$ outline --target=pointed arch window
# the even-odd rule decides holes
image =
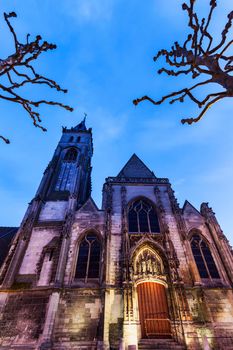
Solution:
[[[77,158],[77,150],[74,148],[70,148],[66,153],[64,159],[64,161],[69,162],[75,162]]]
[[[69,191],[71,188],[72,182],[73,177],[74,179],[76,168],[76,164],[77,156],[78,154],[76,149],[74,148],[70,148],[66,153],[64,158],[61,164],[57,180],[55,187],[55,191]]]
[[[101,245],[99,240],[96,234],[91,232],[91,233],[86,234],[80,243],[78,252],[77,265],[76,264],[75,278],[82,279],[86,282],[90,279],[95,279],[99,278],[100,274],[100,263]]]
[[[129,233],[146,233],[144,232],[153,233],[160,233],[160,231],[158,219],[156,212],[152,204],[143,199],[139,199],[139,200],[134,201],[130,206],[128,210],[128,225]]]
[[[206,279],[206,278],[213,279],[218,279],[221,277],[220,276],[215,263],[208,245],[207,244],[199,234],[195,234],[192,236],[191,243],[191,247],[194,258],[201,278]]]

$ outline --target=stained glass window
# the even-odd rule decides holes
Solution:
[[[153,206],[153,205],[146,201],[142,199],[133,202],[130,206],[128,212],[128,224],[129,232],[132,233],[142,233],[146,232],[153,233],[159,233],[160,231],[158,219],[157,215]]]
[[[95,278],[99,278],[100,263],[100,259],[101,247],[100,242],[96,234],[94,233],[89,233],[85,235],[85,236],[82,240],[79,246],[79,249],[77,263],[76,267],[75,278],[82,279],[86,282],[90,279]]]
[[[210,278],[219,279],[220,277],[215,263],[210,250],[208,246],[204,240],[202,239],[200,235],[196,234],[195,233],[192,237],[191,242],[191,246],[194,258],[201,278]]]

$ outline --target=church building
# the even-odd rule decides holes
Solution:
[[[187,201],[180,208],[168,178],[159,178],[134,154],[116,176],[107,177],[103,187],[102,207],[98,208],[91,196],[91,160],[93,152],[92,129],[87,129],[84,120],[74,128],[63,128],[62,135],[51,161],[45,170],[39,187],[27,210],[19,228],[0,228],[0,349],[29,350],[145,350],[149,349],[180,350],[233,350],[233,255],[230,245],[221,228],[211,207],[206,203],[202,203],[199,210]]]

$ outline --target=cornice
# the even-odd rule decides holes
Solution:
[[[113,184],[154,184],[168,184],[170,185],[169,179],[167,178],[142,178],[124,177],[107,177],[105,180],[108,184],[112,183]]]

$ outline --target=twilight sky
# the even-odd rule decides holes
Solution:
[[[93,128],[94,148],[92,181],[93,187],[93,197],[99,207],[101,203],[101,192],[105,177],[117,175],[134,151],[157,176],[169,178],[181,206],[187,198],[198,210],[202,201],[210,203],[227,237],[233,242],[233,146],[232,137],[233,129],[232,106],[233,101],[225,99],[212,107],[201,122],[195,125],[182,125],[179,120],[184,117],[196,116],[199,110],[194,104],[188,101],[171,105],[167,103],[157,107],[146,102],[134,107],[131,100],[146,94],[156,99],[174,90],[193,84],[191,77],[182,77],[176,78],[156,74],[157,70],[165,64],[162,58],[156,65],[152,59],[160,48],[169,48],[177,39],[181,44],[188,33],[186,13],[180,9],[183,0],[149,0],[145,1],[135,0],[22,0],[2,0],[0,5],[1,59],[12,53],[12,41],[3,19],[3,12],[15,11],[19,17],[13,20],[14,26],[22,42],[28,32],[33,36],[41,34],[44,39],[58,45],[57,50],[42,55],[35,65],[38,72],[55,80],[70,91],[67,95],[47,89],[34,86],[24,90],[25,96],[36,98],[44,97],[60,101],[75,108],[73,113],[51,106],[45,106],[40,109],[44,126],[48,128],[48,132],[44,133],[34,127],[26,112],[18,105],[0,100],[0,134],[10,138],[11,145],[0,144],[0,195],[1,201],[0,226],[14,226],[19,225],[29,201],[33,198],[43,172],[51,158],[61,134],[61,126],[74,127],[83,117],[84,112],[88,113],[87,126]],[[214,14],[212,30],[217,39],[225,23],[227,14],[232,10],[231,1],[221,0]],[[210,0],[197,0],[200,13],[205,14]],[[197,96],[205,96],[207,90],[203,89]]]

